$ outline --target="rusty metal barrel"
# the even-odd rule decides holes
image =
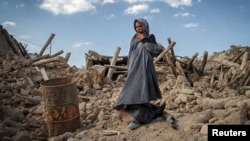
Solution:
[[[80,126],[80,119],[79,108],[78,93],[77,88],[75,83],[71,77],[67,78],[60,78],[52,79],[44,81],[40,84],[40,89],[39,89],[42,94],[42,103],[44,112],[44,116],[49,136],[57,136],[62,134],[66,132],[73,132],[77,130]]]

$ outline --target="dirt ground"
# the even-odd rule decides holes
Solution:
[[[159,117],[150,123],[141,125],[138,129],[131,130],[126,127],[127,125],[125,122],[117,120],[118,121],[109,121],[113,123],[107,123],[107,125],[106,129],[98,129],[94,128],[97,126],[89,127],[91,128],[85,130],[83,126],[80,132],[80,129],[78,135],[74,136],[82,139],[79,140],[90,141],[98,140],[109,141],[153,141],[151,140],[158,141],[191,141],[195,140],[206,141],[207,139],[207,135],[202,135],[197,132],[188,132],[184,129],[190,125],[188,124],[192,124],[192,115],[188,114],[177,114],[176,117],[178,126],[178,130],[171,127],[170,123],[167,122],[164,117]]]

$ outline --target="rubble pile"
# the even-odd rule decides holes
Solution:
[[[234,86],[241,86],[241,82],[237,79],[231,87],[221,83],[222,79],[225,81],[226,74],[232,78],[226,82],[230,82],[233,77],[239,77],[239,72],[235,66],[226,66],[216,62],[208,61],[203,74],[191,81],[187,79],[187,75],[175,75],[167,63],[160,63],[155,65],[163,98],[161,101],[154,101],[157,103],[167,101],[166,111],[172,113],[178,119],[184,118],[186,114],[192,114],[185,126],[183,130],[186,134],[201,134],[200,138],[207,134],[205,129],[207,124],[249,124],[250,112],[250,101],[249,82],[244,86],[236,88]],[[43,116],[43,109],[41,103],[42,96],[39,92],[40,83],[44,81],[40,71],[30,63],[33,61],[11,53],[0,53],[0,54],[1,70],[0,97],[0,110],[1,114],[0,121],[0,130],[1,140],[19,140],[23,139],[28,140],[46,140],[49,138]],[[98,139],[103,138],[115,138],[103,134],[104,130],[112,129],[112,133],[126,127],[120,125],[115,116],[115,111],[111,108],[126,78],[126,74],[120,74],[116,80],[110,80],[105,77],[107,68],[101,65],[94,65],[88,69],[80,69],[67,65],[62,57],[60,62],[53,62],[43,65],[50,79],[65,77],[73,77],[79,91],[79,103],[81,122],[81,128],[74,133],[69,133],[58,136],[60,138],[67,135],[67,138],[81,139],[89,137],[90,140],[94,138]],[[244,49],[243,48],[232,48],[227,51],[213,54],[209,60],[223,60],[229,57],[233,58],[231,51]],[[242,62],[241,56],[235,63],[240,66]],[[249,58],[245,68],[249,72]],[[115,139],[120,139],[117,134]],[[185,73],[192,76],[192,73]],[[185,62],[185,59],[179,60]]]
[[[178,122],[178,130],[173,130],[164,117],[160,117],[148,125],[144,125],[133,131],[127,129],[126,124],[117,119],[113,105],[126,79],[126,68],[127,56],[109,56],[99,54],[94,51],[90,51],[86,56],[87,68],[82,68],[72,67],[67,64],[70,54],[69,52],[65,57],[58,56],[64,52],[60,51],[52,55],[47,54],[43,55],[45,49],[56,34],[52,34],[40,53],[34,57],[27,53],[26,48],[19,43],[4,29],[0,26],[1,33],[0,46],[0,140],[5,141],[48,141],[78,141],[82,140],[87,141],[111,141],[126,140],[130,141],[147,140],[170,140],[187,141],[192,140],[207,141],[207,124],[250,124],[250,47],[232,46],[227,50],[210,55],[205,51],[202,57],[198,59],[198,52],[191,57],[177,57],[174,53],[173,48],[176,43],[168,39],[169,44],[168,48],[161,48],[162,52],[154,61],[160,88],[163,98],[152,102],[156,104],[167,102],[165,111],[174,116]],[[40,91],[41,83],[47,80],[57,78],[72,78],[76,85],[78,96],[80,120],[80,128],[73,132],[66,132],[57,136],[49,136],[47,128],[43,102],[43,93]],[[112,60],[117,57],[115,64]]]
[[[41,73],[39,68],[32,65],[32,59],[26,59],[21,56],[16,55],[11,53],[6,53],[0,52],[0,72],[1,78],[0,85],[0,116],[1,121],[0,124],[0,136],[2,141],[6,137],[10,137],[19,133],[29,133],[30,138],[34,138],[31,136],[42,136],[42,139],[46,140],[47,135],[46,130],[42,131],[43,127],[45,129],[42,117],[41,99],[41,95],[39,92],[40,83],[44,80]],[[67,64],[63,63],[63,58],[61,58],[62,61],[55,64],[51,63],[46,65],[44,69],[49,70],[49,74],[50,78],[66,77],[73,76],[73,74]]]

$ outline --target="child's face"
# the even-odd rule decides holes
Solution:
[[[137,33],[142,33],[143,32],[143,28],[141,23],[140,22],[136,22],[135,25],[135,29]]]

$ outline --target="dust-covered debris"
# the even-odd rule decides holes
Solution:
[[[10,52],[0,52],[0,136],[0,140],[35,140],[44,141],[49,140],[53,141],[60,140],[110,141],[125,140],[131,141],[150,140],[171,140],[176,141],[203,140],[207,140],[207,125],[212,124],[250,124],[250,90],[249,86],[250,82],[249,73],[250,70],[249,47],[232,46],[227,50],[210,55],[204,52],[205,57],[197,58],[197,53],[192,57],[180,57],[172,56],[171,52],[166,54],[159,62],[155,63],[156,70],[161,92],[163,97],[161,100],[153,101],[153,103],[167,103],[165,111],[168,116],[159,117],[149,124],[143,125],[139,128],[132,131],[126,128],[127,125],[116,118],[116,114],[113,105],[121,89],[126,78],[126,71],[115,72],[112,79],[106,77],[109,68],[102,64],[96,64],[92,62],[88,69],[72,67],[68,65],[63,57],[58,56],[56,61],[49,61],[40,66],[33,63],[41,60],[55,57],[51,56],[38,59],[34,61],[34,58],[29,58]],[[80,120],[81,124],[79,129],[74,132],[67,132],[61,135],[50,137],[47,130],[42,101],[42,94],[39,89],[41,83],[45,81],[45,78],[41,71],[43,67],[48,79],[72,77],[76,83],[79,101]],[[172,120],[171,115],[177,120],[178,130],[174,129],[171,124]],[[123,61],[120,65],[125,66]]]

